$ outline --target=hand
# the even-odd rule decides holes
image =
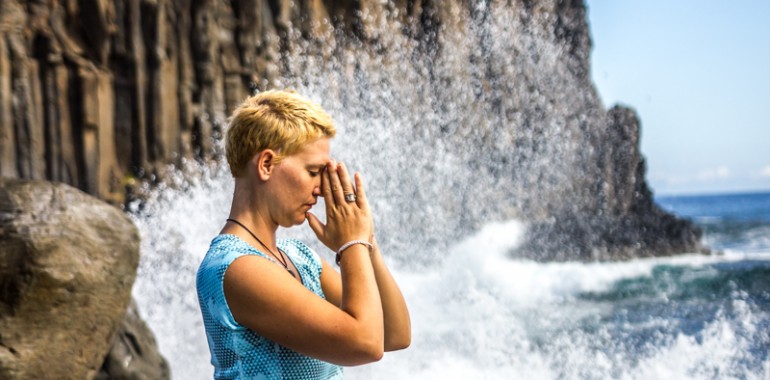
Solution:
[[[306,216],[310,227],[322,243],[335,252],[341,245],[353,240],[359,240],[370,241],[373,231],[373,221],[366,196],[362,178],[357,172],[354,176],[355,188],[352,184],[345,165],[341,163],[330,162],[323,173],[321,181],[321,193],[325,200],[327,225],[325,225],[313,214],[308,212]],[[356,194],[356,202],[347,202],[344,194]]]

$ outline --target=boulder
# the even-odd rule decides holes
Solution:
[[[170,371],[168,363],[162,355],[158,352],[155,338],[153,333],[139,315],[136,304],[132,301],[119,329],[118,333],[105,359],[101,370],[95,379],[100,380],[164,380],[170,378]]]
[[[40,181],[0,179],[0,379],[93,379],[99,372],[129,305],[139,257],[139,235],[135,226],[121,210],[67,185]]]

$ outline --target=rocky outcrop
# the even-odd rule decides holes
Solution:
[[[654,202],[653,196],[645,181],[646,169],[645,162],[639,150],[640,123],[635,111],[626,107],[616,106],[608,111],[606,121],[607,131],[602,134],[602,139],[597,142],[599,155],[597,162],[598,173],[595,177],[596,203],[589,211],[566,207],[558,210],[545,219],[531,222],[528,227],[528,238],[522,246],[516,248],[511,254],[543,261],[594,260],[622,260],[640,257],[664,256],[685,253],[708,253],[709,249],[701,244],[702,231],[690,221],[677,218],[661,209]]]
[[[126,314],[121,323],[118,333],[111,346],[105,358],[101,370],[94,380],[165,380],[170,378],[170,371],[168,363],[158,351],[155,338],[153,333],[139,315],[135,302],[132,302]]]
[[[217,154],[216,145],[225,115],[250,92],[271,82],[281,69],[280,48],[290,48],[289,29],[298,24],[306,37],[319,36],[330,28],[329,12],[340,17],[354,14],[358,6],[365,8],[371,5],[339,4],[327,8],[319,1],[295,6],[288,2],[261,0],[218,1],[124,0],[53,1],[3,0],[0,4],[0,176],[30,179],[45,179],[67,183],[103,199],[121,202],[136,177],[150,180],[162,178],[168,164],[179,164],[185,159],[207,159]]]
[[[345,110],[348,121],[391,118],[385,125],[403,128],[381,144],[403,146],[403,151],[430,151],[419,165],[375,148],[361,162],[386,162],[405,171],[403,178],[373,178],[393,199],[410,199],[424,216],[395,213],[380,224],[383,233],[402,234],[404,225],[416,226],[412,236],[386,243],[395,251],[406,251],[415,238],[441,253],[443,242],[468,233],[490,219],[518,218],[531,223],[533,237],[540,227],[577,219],[578,229],[566,225],[546,230],[566,234],[596,225],[627,225],[641,235],[632,245],[606,244],[607,255],[581,249],[577,257],[621,257],[649,241],[658,230],[644,226],[666,224],[688,236],[664,252],[699,250],[696,228],[657,209],[645,195],[642,158],[638,151],[639,122],[631,109],[604,110],[590,78],[590,38],[585,5],[581,0],[455,1],[333,1],[291,2],[274,0],[190,1],[159,0],[9,1],[0,2],[0,176],[57,180],[118,203],[134,195],[136,178],[152,182],[167,179],[170,166],[193,160],[205,162],[217,157],[225,115],[251,91],[276,85],[312,88],[340,112]],[[435,180],[420,173],[436,170],[431,158],[445,154],[471,168],[467,174],[452,171],[442,176],[459,175],[452,183],[435,184]],[[602,245],[603,233],[589,238],[581,234],[578,238]],[[446,151],[434,151],[436,140],[443,140]],[[566,256],[562,251],[544,257]]]
[[[67,185],[38,181],[0,179],[0,379],[33,379],[56,378],[89,379],[95,377],[102,367],[109,350],[117,336],[131,338],[137,335],[133,322],[123,324],[122,333],[118,333],[129,303],[139,257],[139,235],[132,222],[122,211]],[[152,356],[153,345],[143,345],[144,357],[117,356],[139,361]],[[162,364],[154,358],[151,365]]]
[[[6,0],[0,3],[0,177],[59,180],[106,200],[122,201],[127,188],[137,178],[154,180],[163,176],[168,164],[179,164],[185,159],[207,159],[216,155],[222,123],[234,106],[253,90],[270,86],[280,75],[304,69],[285,53],[295,51],[328,57],[341,49],[376,47],[382,53],[392,41],[389,37],[394,25],[429,53],[423,59],[431,59],[430,51],[452,42],[440,37],[451,35],[467,25],[477,8],[459,3],[354,1],[292,3],[277,0],[197,1],[88,0],[79,2]],[[520,11],[526,22],[547,29],[549,36],[568,48],[563,57],[573,74],[590,87],[588,76],[590,42],[583,3],[571,1],[534,2],[520,1],[509,6]],[[550,17],[546,26],[534,21],[542,15]]]

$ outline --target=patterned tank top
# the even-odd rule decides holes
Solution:
[[[216,236],[212,241],[210,247],[197,272],[197,292],[209,346],[215,379],[343,379],[342,367],[300,354],[262,337],[235,321],[225,299],[223,285],[224,273],[234,260],[244,255],[256,255],[275,261],[271,258],[234,235],[225,235]],[[286,253],[295,265],[300,275],[304,286],[321,297],[324,297],[320,282],[320,276],[322,265],[319,257],[306,244],[294,239],[278,240],[278,247]]]

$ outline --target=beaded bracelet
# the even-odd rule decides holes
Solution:
[[[370,243],[366,241],[362,240],[354,240],[348,242],[344,244],[337,250],[336,255],[335,261],[338,266],[340,265],[341,257],[341,253],[346,249],[356,244],[361,244],[365,246],[369,249],[370,253],[373,249],[373,245]]]

